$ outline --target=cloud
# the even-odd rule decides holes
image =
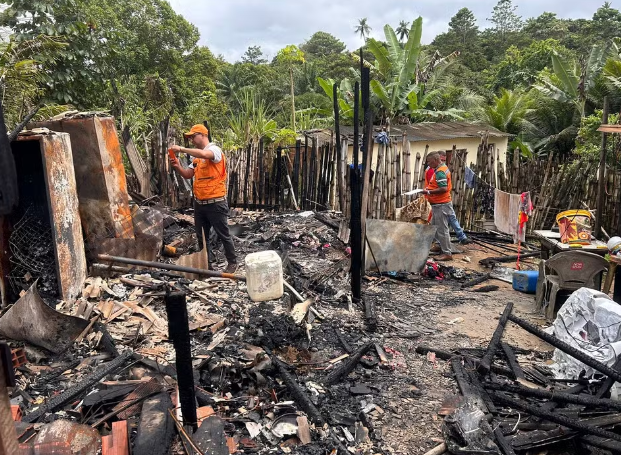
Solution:
[[[199,28],[201,35],[200,43],[207,46],[216,54],[221,54],[230,62],[237,61],[249,46],[259,45],[269,58],[274,57],[278,50],[289,44],[301,44],[317,31],[329,32],[343,41],[351,51],[361,45],[361,39],[353,32],[359,18],[367,17],[372,30],[371,37],[383,38],[383,25],[390,24],[395,28],[401,20],[411,21],[419,16],[423,16],[423,42],[428,43],[438,34],[447,30],[450,19],[461,7],[468,7],[473,11],[481,28],[489,27],[490,23],[485,19],[490,16],[496,0],[465,1],[461,0],[437,0],[430,2],[417,2],[410,0],[385,0],[381,5],[375,0],[359,0],[355,2],[343,0],[231,0],[200,2],[192,0],[169,0],[173,9]],[[524,18],[535,17],[545,11],[554,12],[561,18],[590,18],[601,5],[603,0],[584,0],[580,2],[569,2],[565,0],[523,0],[513,4],[518,6],[517,13]]]

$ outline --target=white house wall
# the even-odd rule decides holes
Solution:
[[[452,149],[454,145],[458,149],[465,149],[468,151],[467,160],[468,165],[476,163],[478,148],[481,141],[480,138],[459,138],[457,139],[439,140],[426,142],[418,141],[414,142],[410,141],[410,169],[414,174],[417,153],[419,153],[422,159],[427,145],[429,145],[429,152],[443,150],[447,151]],[[508,146],[508,137],[489,137],[489,143],[495,145],[499,152],[499,162],[505,164],[506,162],[506,154]],[[374,145],[372,160],[372,170],[376,169],[378,149],[378,145],[376,142]],[[353,145],[349,142],[348,151],[348,163],[353,163]],[[359,156],[360,163],[362,159],[362,153]],[[457,165],[453,162],[452,166]],[[403,169],[403,162],[401,166]]]

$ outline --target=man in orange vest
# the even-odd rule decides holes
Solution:
[[[467,245],[471,243],[471,241],[464,232],[463,228],[461,227],[457,218],[454,213],[449,219],[449,225],[455,233],[460,244]],[[441,164],[446,164],[446,152],[442,150],[438,152],[441,160]]]
[[[212,226],[223,244],[228,264],[225,270],[226,273],[234,273],[237,269],[237,258],[234,245],[229,231],[228,220],[229,209],[226,197],[226,160],[221,148],[210,142],[208,129],[204,125],[198,124],[192,127],[189,132],[183,135],[194,143],[195,148],[187,148],[176,145],[171,147],[174,152],[184,152],[195,158],[189,168],[184,168],[176,158],[171,160],[171,165],[185,180],[194,177],[193,190],[195,203],[194,207],[195,227],[200,250],[203,248],[203,231],[206,239],[209,239],[209,233]],[[210,270],[215,260],[215,256],[207,244]]]
[[[440,244],[440,250],[442,254],[436,257],[436,261],[448,261],[452,260],[452,254],[449,229],[449,219],[454,213],[451,200],[451,191],[452,187],[451,176],[447,166],[443,164],[438,153],[431,153],[427,158],[429,165],[434,171],[430,178],[426,179],[426,184],[423,192],[426,196],[432,207],[432,223],[437,229],[435,239]]]

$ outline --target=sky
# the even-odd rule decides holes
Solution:
[[[290,44],[300,45],[317,31],[329,32],[344,42],[350,50],[355,49],[363,43],[354,31],[358,19],[366,17],[372,29],[371,36],[382,40],[384,24],[390,24],[396,28],[400,20],[411,21],[419,16],[423,16],[423,43],[428,43],[437,35],[448,30],[449,19],[462,7],[470,8],[477,17],[479,28],[490,27],[489,18],[497,0],[434,0],[430,1],[402,0],[210,0],[203,1],[188,0],[169,0],[174,10],[196,26],[201,34],[200,44],[208,46],[214,54],[223,56],[228,62],[238,61],[249,46],[259,45],[269,59],[275,56],[278,50]],[[513,4],[518,6],[517,13],[524,19],[537,16],[546,11],[556,13],[559,18],[591,18],[596,10],[603,4],[605,0],[514,0]],[[611,0],[612,8],[621,9],[621,0]]]

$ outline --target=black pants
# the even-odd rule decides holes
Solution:
[[[207,249],[210,263],[215,262],[215,256],[209,247],[209,237],[211,226],[222,242],[224,247],[226,259],[229,264],[237,262],[235,248],[229,231],[228,220],[229,207],[227,201],[222,201],[203,205],[195,203],[194,206],[195,228],[200,251],[203,247],[203,240],[202,233],[204,233],[207,244]]]

